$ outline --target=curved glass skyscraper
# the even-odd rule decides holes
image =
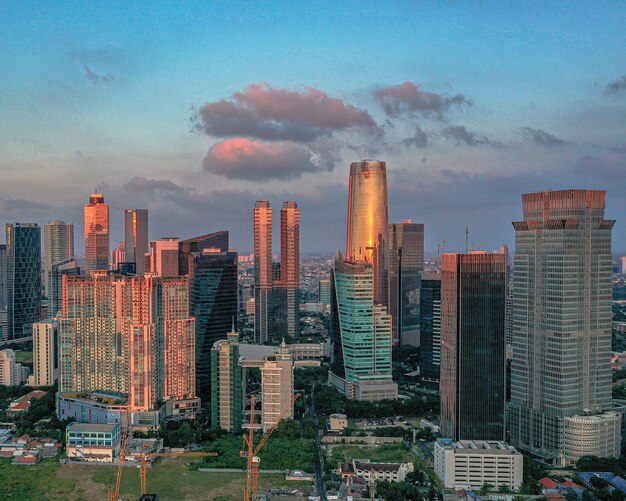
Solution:
[[[374,280],[374,302],[387,305],[387,284],[386,263],[388,224],[388,211],[386,166],[385,162],[365,160],[360,162],[352,162],[350,168],[347,243],[346,258],[356,262],[367,262],[371,264]]]

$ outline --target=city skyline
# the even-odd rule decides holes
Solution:
[[[366,157],[387,161],[390,221],[409,219],[425,224],[425,251],[432,252],[445,238],[448,251],[464,249],[464,228],[469,225],[472,247],[494,249],[503,241],[511,246],[514,235],[508,222],[516,217],[515,199],[520,193],[549,189],[608,189],[607,210],[618,215],[626,211],[626,193],[617,187],[626,166],[624,143],[626,92],[622,56],[624,15],[617,2],[526,5],[413,3],[365,4],[358,11],[349,5],[293,5],[280,2],[266,6],[189,4],[179,9],[161,6],[100,6],[39,5],[26,15],[19,4],[9,2],[1,15],[7,28],[0,37],[7,49],[0,57],[6,71],[3,97],[7,118],[0,126],[0,172],[0,223],[29,220],[42,226],[54,218],[79,225],[84,197],[94,189],[103,192],[111,211],[111,243],[123,240],[123,209],[144,206],[151,214],[151,241],[171,234],[174,227],[182,238],[228,227],[234,247],[247,254],[253,249],[248,208],[256,199],[297,200],[302,212],[302,253],[333,253],[342,248],[347,188],[344,166]],[[613,248],[626,251],[626,233],[618,217]],[[378,32],[379,26],[390,26],[370,46],[362,47],[362,32]],[[83,252],[82,234],[77,232],[76,249]],[[288,113],[278,105],[289,102]]]

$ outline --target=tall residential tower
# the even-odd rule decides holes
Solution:
[[[272,279],[272,209],[268,200],[261,200],[256,202],[254,210],[254,253],[255,275],[255,313],[254,338],[257,343],[265,343],[271,335],[271,322],[272,306],[271,301],[273,280]]]
[[[148,214],[148,209],[125,209],[124,213],[125,233],[125,262],[130,263],[135,263],[136,275],[143,276],[146,270],[145,262],[146,260],[145,256],[149,249]]]

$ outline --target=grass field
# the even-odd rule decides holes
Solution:
[[[326,454],[331,457],[328,460],[334,465],[343,462],[350,462],[354,459],[368,459],[374,462],[412,462],[416,459],[405,444],[400,443],[398,444],[386,444],[374,446],[338,445],[333,445],[329,453]]]
[[[32,351],[16,351],[15,354],[16,362],[19,363],[25,363],[32,364]]]
[[[107,499],[107,488],[115,479],[116,468],[107,466],[60,465],[57,460],[47,460],[35,466],[12,466],[7,459],[0,459],[0,498],[4,501],[20,500],[39,501],[59,500],[76,501],[103,501]],[[196,501],[220,498],[235,501],[242,499],[245,480],[245,473],[208,473],[190,469],[186,464],[190,461],[180,458],[163,458],[148,470],[148,491],[159,494],[159,499],[165,501]],[[120,496],[125,501],[135,501],[139,496],[140,487],[138,469],[125,467],[123,473]],[[260,489],[287,485],[283,475],[260,475]]]

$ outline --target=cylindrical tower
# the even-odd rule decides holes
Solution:
[[[386,261],[388,222],[388,209],[386,167],[385,162],[365,160],[360,162],[353,162],[350,168],[348,215],[346,258],[358,262],[367,262],[372,264],[374,279],[374,301],[378,303],[387,304],[387,265]]]

